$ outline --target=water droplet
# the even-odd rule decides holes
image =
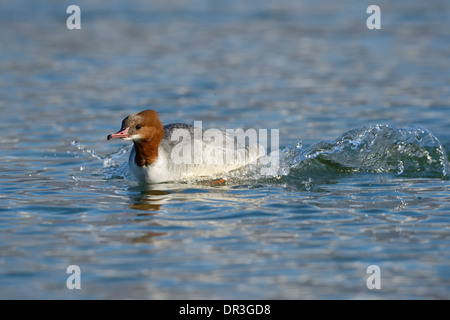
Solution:
[[[402,161],[400,160],[398,164],[397,173],[399,175],[401,175],[404,171],[404,165]]]
[[[310,191],[312,189],[313,185],[313,179],[311,178],[309,178],[308,181],[304,181],[302,182],[304,185],[306,191]]]
[[[418,142],[421,142],[422,140],[422,136],[420,136],[420,135],[416,133],[415,138]]]

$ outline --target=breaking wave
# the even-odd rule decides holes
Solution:
[[[296,145],[287,146],[280,151],[280,164],[278,169],[272,173],[272,178],[288,182],[292,181],[301,182],[306,186],[313,181],[324,177],[328,178],[344,174],[361,172],[382,173],[391,173],[399,176],[410,177],[423,177],[448,179],[450,174],[450,166],[446,151],[437,138],[428,130],[418,127],[400,129],[387,125],[372,125],[357,128],[347,131],[335,140],[331,141],[321,141],[307,147],[303,147],[301,141]],[[250,170],[246,170],[247,177],[263,178],[258,173],[258,166],[253,166]]]

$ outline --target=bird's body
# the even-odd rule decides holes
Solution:
[[[108,140],[112,138],[119,138],[133,141],[134,145],[129,158],[129,166],[139,182],[155,183],[203,178],[223,178],[226,173],[244,166],[255,161],[265,153],[264,148],[257,144],[246,146],[239,143],[235,137],[221,131],[211,129],[206,131],[190,125],[180,123],[163,126],[154,110],[146,110],[141,112],[130,115],[123,120],[121,130],[115,134],[108,135]]]

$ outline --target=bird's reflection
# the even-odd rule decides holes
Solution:
[[[129,188],[128,190],[131,203],[127,206],[131,209],[136,210],[134,215],[136,219],[133,219],[141,225],[145,225],[153,229],[158,229],[162,226],[153,219],[145,219],[145,217],[151,217],[156,215],[161,209],[162,205],[168,202],[174,193],[174,190],[163,184],[158,185],[141,185]],[[141,232],[137,235],[132,236],[130,240],[134,243],[151,243],[158,237],[169,235],[167,232],[161,232],[153,230],[150,230],[145,232]]]
[[[171,192],[164,190],[143,190],[140,194],[134,195],[132,199],[133,203],[128,206],[132,209],[143,211],[156,211],[160,210],[162,204],[166,202],[168,197],[171,193]],[[155,214],[154,213],[139,213],[139,215],[144,216],[146,215],[150,216]]]
[[[176,190],[173,185],[163,184],[158,184],[156,185],[140,185],[129,189],[130,192],[131,204],[128,206],[132,209],[142,211],[137,214],[140,216],[151,216],[156,214],[156,211],[160,210],[162,205],[169,202]]]
[[[191,188],[192,185],[165,183],[160,184],[154,184],[140,185],[129,189],[132,203],[128,206],[132,209],[143,211],[138,215],[142,216],[147,215],[151,216],[155,214],[155,212],[160,210],[162,206],[187,189]],[[199,183],[195,188],[200,187],[199,186],[206,189],[224,186],[225,180],[216,180],[203,183]],[[188,197],[184,200],[190,200],[192,197]]]
[[[170,236],[172,226],[176,225],[176,231],[182,225],[188,228],[193,228],[192,222],[189,217],[194,216],[197,220],[200,216],[206,219],[215,218],[223,212],[217,213],[218,208],[217,204],[223,203],[226,210],[234,203],[241,204],[244,202],[256,210],[261,204],[261,199],[258,197],[238,197],[236,192],[230,192],[230,190],[238,190],[242,187],[245,191],[249,186],[230,185],[221,181],[214,181],[212,182],[193,184],[168,184],[139,185],[128,188],[128,194],[130,201],[129,208],[133,210],[130,217],[134,223],[138,223],[140,227],[138,234],[133,234],[130,241],[140,243],[149,243],[154,241],[163,236]],[[181,211],[177,213],[186,217],[180,220],[174,219],[160,219],[162,211],[167,210],[163,207],[170,203],[175,204]],[[196,207],[201,207],[201,211],[204,211],[205,206],[216,212],[209,215],[209,213],[196,212]],[[180,203],[186,203],[186,206],[180,205]],[[143,225],[149,228],[143,232],[147,228],[142,228]],[[216,220],[215,223],[220,224]]]

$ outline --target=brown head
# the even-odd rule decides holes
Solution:
[[[145,110],[138,113],[134,113],[123,119],[121,129],[117,133],[108,135],[107,138],[108,139],[120,138],[124,140],[129,140],[138,141],[142,140],[147,141],[151,141],[156,139],[160,141],[164,133],[163,125],[159,119],[157,112],[153,110]]]
[[[138,165],[144,165],[151,164],[154,160],[156,158],[159,145],[164,135],[164,128],[160,120],[156,111],[152,110],[144,110],[130,115],[123,120],[121,128],[118,132],[107,136],[107,140],[118,138],[125,140],[132,140],[135,145],[137,154],[135,160]]]

